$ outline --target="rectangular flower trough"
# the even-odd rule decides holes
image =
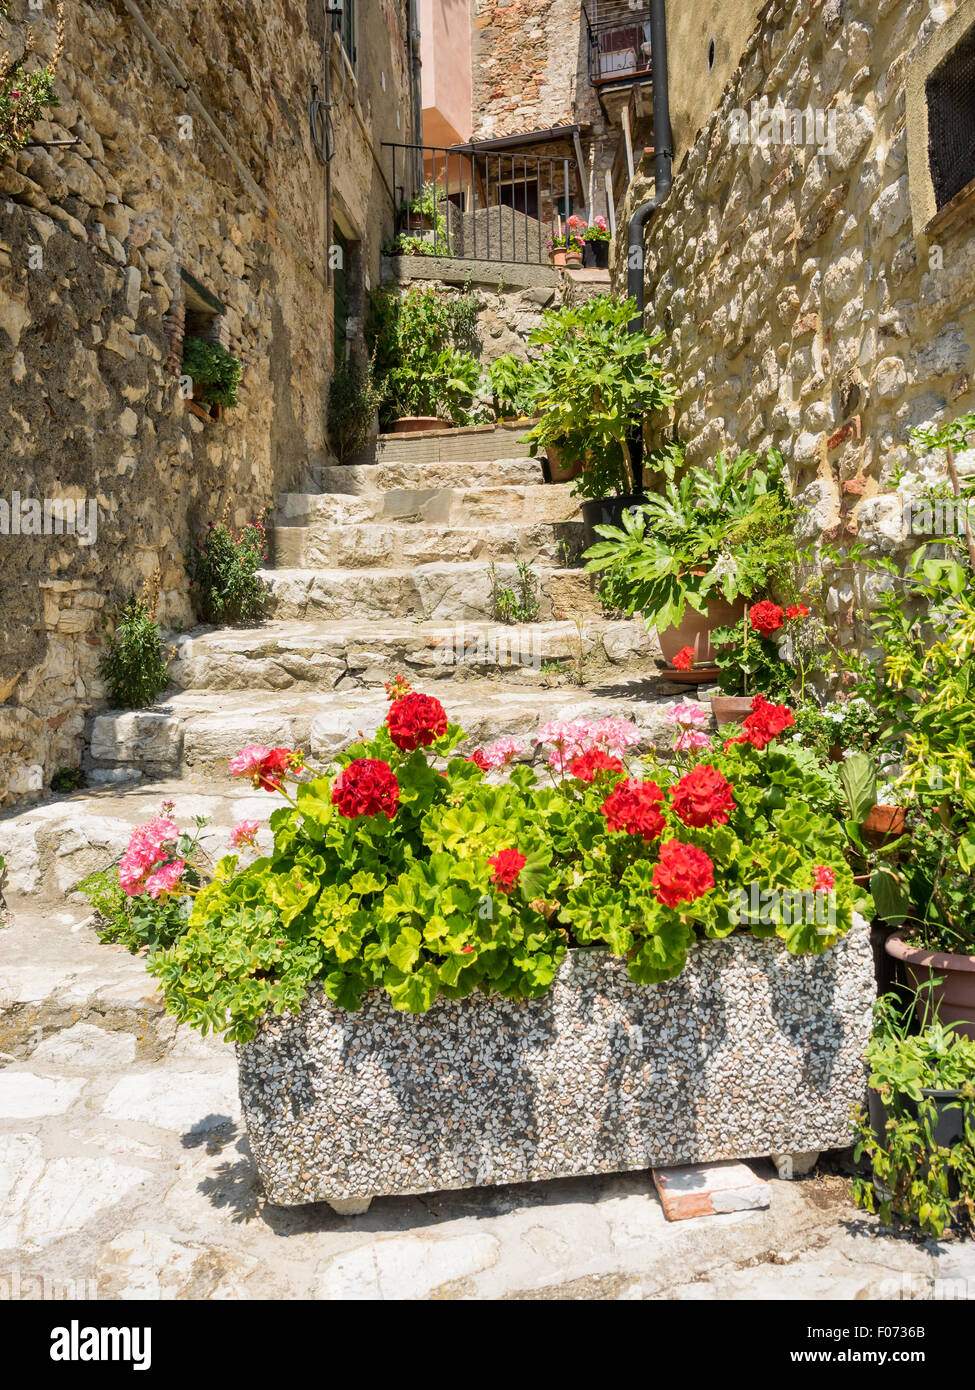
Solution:
[[[775,1155],[783,1172],[790,1157],[849,1144],[849,1114],[865,1097],[864,1051],[875,989],[868,925],[857,917],[849,934],[823,956],[792,957],[778,940],[760,941],[745,935],[698,944],[679,978],[654,986],[634,985],[623,962],[598,949],[570,951],[548,995],[528,1002],[478,994],[458,1002],[438,1000],[426,1015],[399,1014],[381,991],[370,994],[357,1014],[344,1011],[315,991],[299,1015],[268,1016],[255,1040],[238,1047],[241,1097],[252,1150],[269,1200],[283,1207],[323,1201],[348,1214],[363,1211],[373,1196],[416,1193],[643,1169],[694,1162]]]

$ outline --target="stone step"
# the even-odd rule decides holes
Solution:
[[[326,568],[408,567],[441,561],[508,560],[522,559],[564,564],[578,557],[584,547],[582,522],[573,521],[522,526],[502,524],[490,527],[394,526],[384,523],[335,524],[316,522],[307,526],[284,526],[274,529],[274,565],[285,569]]]
[[[581,676],[587,685],[599,682],[614,665],[655,676],[660,653],[655,634],[647,634],[640,620],[614,621],[599,617],[586,619],[580,624],[568,621],[506,626],[485,621],[449,624],[396,621],[364,623],[356,619],[322,622],[277,623],[257,629],[202,629],[173,639],[178,654],[169,667],[172,684],[184,690],[321,690],[380,686],[402,672],[413,682],[455,681],[503,673],[506,680],[571,685]],[[552,671],[552,663],[560,663],[561,671]]]
[[[92,719],[85,767],[93,781],[120,782],[138,776],[211,778],[215,792],[230,782],[229,759],[248,743],[299,748],[324,761],[359,738],[359,730],[370,736],[385,718],[388,703],[383,689],[314,693],[247,691],[183,691],[147,710],[102,713]],[[671,747],[672,731],[662,717],[675,697],[662,695],[654,682],[616,677],[596,689],[541,689],[472,679],[442,699],[450,719],[464,727],[469,736],[465,748],[471,749],[506,735],[527,736],[548,720],[614,717],[634,720],[646,734],[646,746]]]
[[[544,480],[541,464],[538,459],[518,457],[499,457],[493,460],[474,462],[403,462],[387,461],[371,464],[353,464],[316,467],[314,476],[322,492],[359,496],[406,489],[468,488],[481,486],[492,487],[542,484]]]
[[[279,495],[276,528],[316,524],[337,525],[377,522],[462,527],[527,526],[579,521],[579,502],[567,484],[506,486],[403,488],[359,495],[339,493],[288,493]]]
[[[485,561],[445,562],[420,564],[410,568],[368,569],[278,569],[261,571],[261,577],[269,587],[267,615],[279,620],[318,621],[355,618],[365,623],[378,619],[415,618],[419,620],[446,622],[496,618],[492,578]],[[535,569],[540,619],[598,616],[602,613],[592,577],[579,569],[558,569],[541,564]],[[497,583],[517,589],[517,565],[504,561],[496,565]]]
[[[207,817],[212,823],[206,830],[208,848],[216,848],[215,859],[225,850],[230,829],[243,818],[260,822],[259,844],[266,852],[273,839],[266,819],[280,800],[238,784],[217,790],[199,782],[171,779],[128,785],[93,787],[29,807],[0,819],[0,852],[5,856],[7,873],[4,889],[9,897],[29,896],[33,903],[59,903],[75,892],[76,886],[84,877],[116,861],[124,851],[133,829],[158,815],[163,801],[174,802],[177,822],[188,827],[194,816]]]

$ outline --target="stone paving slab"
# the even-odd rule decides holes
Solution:
[[[34,1279],[52,1280],[86,1298],[533,1299],[798,1298],[934,1296],[936,1277],[975,1281],[975,1250],[893,1236],[850,1206],[845,1179],[825,1175],[785,1183],[757,1164],[772,1192],[769,1209],[668,1223],[648,1173],[378,1200],[362,1218],[339,1217],[325,1207],[274,1209],[263,1197],[238,1116],[234,1052],[222,1042],[179,1030],[163,1012],[140,962],[119,949],[99,946],[79,911],[42,912],[15,900],[10,924],[0,931],[0,1275],[8,1288],[30,1290]],[[34,973],[31,989],[9,988]]]
[[[764,1209],[770,1205],[771,1196],[769,1184],[746,1164],[728,1161],[704,1164],[686,1164],[664,1169],[653,1169],[654,1183],[667,1220],[677,1221],[738,1211]]]

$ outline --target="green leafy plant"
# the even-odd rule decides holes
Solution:
[[[883,720],[881,756],[885,763],[902,766],[894,785],[909,804],[908,823],[915,833],[910,871],[910,906],[904,917],[911,943],[951,953],[968,953],[975,949],[975,899],[972,895],[975,863],[975,605],[972,595],[973,574],[964,541],[959,539],[958,548],[922,546],[910,559],[904,573],[880,561],[892,578],[870,626],[881,657],[855,658],[849,662],[858,680],[854,691],[876,709]]]
[[[99,664],[99,671],[106,685],[110,702],[113,708],[140,708],[151,704],[169,683],[166,652],[156,620],[159,580],[158,572],[143,585],[142,595],[130,597],[118,613],[114,629]]]
[[[433,234],[432,239],[416,234],[409,230],[399,233],[385,250],[389,255],[418,255],[431,256],[447,254],[449,247],[446,218],[440,207],[446,205],[441,182],[431,180],[425,182],[411,201],[403,207],[401,211],[413,215],[409,220],[422,219],[428,222]]]
[[[865,1057],[871,1069],[869,1085],[880,1101],[884,1122],[875,1126],[861,1112],[855,1120],[856,1158],[868,1157],[873,1177],[856,1179],[852,1187],[855,1203],[890,1223],[895,1217],[940,1240],[951,1227],[970,1233],[975,1225],[975,1042],[934,1021],[913,1037],[908,1032],[913,1003],[904,1009],[893,994],[877,1001],[874,1033]],[[955,1113],[959,1120],[963,1138],[950,1146],[940,1143],[936,1131],[940,1115]],[[947,1103],[931,1092],[956,1092],[957,1098]]]
[[[504,354],[493,361],[488,368],[488,375],[494,395],[495,410],[498,417],[529,417],[534,413],[539,389],[538,370],[533,362],[518,358],[511,354]]]
[[[374,379],[374,361],[363,362],[352,354],[346,361],[337,366],[332,378],[329,391],[328,424],[329,436],[338,459],[343,462],[359,453],[365,445],[376,414],[382,402],[382,392]]]
[[[712,598],[748,599],[767,592],[774,585],[790,585],[796,558],[795,534],[796,510],[784,484],[782,456],[771,450],[765,468],[758,467],[756,457],[746,451],[730,461],[720,453],[711,467],[692,467],[641,506],[623,514],[623,528],[604,526],[595,528],[604,539],[586,552],[588,571],[601,574],[601,594],[606,604],[630,615],[640,612],[648,629],[676,626],[682,622],[687,607],[704,614]]]
[[[793,955],[827,951],[851,927],[853,886],[840,826],[817,806],[818,787],[785,746],[735,745],[672,764],[630,758],[639,731],[622,721],[545,726],[535,740],[555,748],[545,783],[525,764],[511,764],[518,742],[505,739],[467,759],[456,755],[464,736],[432,697],[411,693],[392,700],[387,721],[374,736],[342,753],[329,773],[287,749],[246,748],[230,764],[235,771],[285,793],[287,804],[271,815],[275,851],[248,863],[226,855],[196,895],[187,929],[170,949],[156,952],[149,964],[176,1018],[240,1041],[253,1037],[264,1012],[298,1011],[312,983],[343,1008],[357,1009],[365,990],[382,989],[400,1011],[423,1012],[441,995],[456,1000],[477,990],[530,999],[547,991],[569,947],[602,946],[626,960],[633,981],[652,984],[678,975],[695,943],[743,931],[782,942]],[[760,914],[747,907],[752,884],[770,890]],[[792,911],[795,896],[818,904],[815,914]],[[504,768],[501,781],[485,778],[483,767]]]
[[[599,296],[579,306],[547,311],[528,341],[539,353],[538,423],[527,434],[533,454],[554,445],[566,463],[585,461],[585,470],[573,484],[575,494],[592,498],[613,494],[630,495],[638,490],[631,443],[646,419],[675,401],[674,389],[653,351],[663,340],[664,334],[629,333],[629,324],[636,314],[635,301]]]
[[[368,336],[375,362],[376,382],[382,398],[381,419],[385,427],[400,417],[425,415],[442,418],[455,424],[470,423],[473,400],[481,384],[481,371],[476,357],[456,345],[470,334],[468,301],[475,296],[452,296],[434,287],[412,286],[402,295],[385,289],[373,296]]]
[[[48,62],[32,71],[27,70],[34,48],[34,33],[29,26],[26,31],[24,53],[20,60],[12,63],[9,53],[0,54],[0,156],[11,156],[28,144],[35,124],[49,108],[58,104],[54,86],[56,70],[64,53],[65,31],[63,4],[58,0],[56,8],[58,22],[54,49]],[[4,6],[0,13],[6,16],[8,7]]]
[[[508,624],[531,623],[537,620],[540,607],[537,595],[538,578],[530,561],[518,561],[516,588],[502,584],[493,561],[487,568],[492,587],[491,601],[493,614],[496,620]]]
[[[263,611],[268,587],[257,574],[267,557],[267,538],[263,517],[235,532],[229,527],[225,516],[220,522],[209,522],[201,543],[193,545],[187,565],[197,615],[202,621],[215,624],[237,624],[255,621]]]
[[[232,408],[239,404],[238,391],[243,368],[241,360],[219,344],[210,343],[195,337],[189,337],[184,340],[182,372],[202,388],[201,394],[203,401]]]
[[[78,768],[70,768],[66,766],[61,766],[51,779],[51,791],[57,794],[69,794],[85,786],[86,780],[84,772]]]

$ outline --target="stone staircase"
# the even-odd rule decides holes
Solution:
[[[420,689],[434,691],[469,736],[468,751],[505,734],[529,736],[546,720],[613,716],[635,720],[649,744],[669,747],[672,731],[662,722],[667,703],[684,692],[660,679],[659,651],[638,620],[620,622],[604,615],[587,574],[571,564],[583,544],[578,505],[567,486],[544,484],[541,467],[511,429],[480,430],[428,441],[384,439],[378,462],[314,469],[307,483],[315,490],[281,496],[273,536],[273,565],[263,576],[270,590],[266,620],[254,629],[199,629],[176,638],[171,690],[151,709],[97,714],[91,721],[84,766],[94,792],[79,793],[0,819],[0,842],[13,888],[56,899],[122,847],[131,826],[155,813],[162,798],[176,801],[177,815],[209,814],[218,831],[244,816],[265,820],[274,803],[234,783],[227,768],[230,757],[247,742],[299,747],[321,763],[380,724],[388,706],[383,682],[403,673]],[[513,627],[496,621],[493,584],[515,585],[518,561],[530,563],[537,578],[538,620]]]

